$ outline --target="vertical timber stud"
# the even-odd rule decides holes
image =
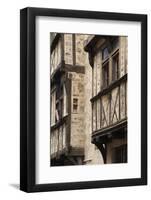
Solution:
[[[121,118],[121,104],[120,106],[121,102],[120,97],[121,99],[120,90],[120,84],[119,86],[119,121]]]
[[[75,34],[72,34],[72,50],[73,56],[72,54],[73,60],[73,66],[77,65],[76,64],[76,45],[75,36],[76,38]]]
[[[71,109],[72,105],[72,99],[71,101],[72,95],[71,97],[72,91],[72,79],[70,79],[68,78],[67,84],[68,84],[67,88],[68,86],[68,93],[69,91],[68,96],[68,118],[67,125],[68,123],[67,128],[67,135],[66,140],[67,146],[68,152],[70,148],[70,143],[71,135],[70,137],[71,131],[71,117],[72,107]]]
[[[111,123],[111,109],[112,97],[112,93],[110,91],[109,96],[109,126]]]
[[[64,34],[61,34],[61,63],[63,60],[63,63],[65,59],[64,56]]]

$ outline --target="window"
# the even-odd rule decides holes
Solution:
[[[127,163],[127,145],[125,144],[126,145],[122,145],[118,147],[114,148],[112,156],[112,163]]]
[[[102,60],[104,60],[108,58],[109,56],[109,51],[107,47],[105,47],[102,51]]]
[[[57,102],[56,105],[55,118],[56,123],[58,120],[59,122],[60,116],[60,111],[59,106],[59,102]]]
[[[64,117],[63,116],[63,98],[61,98],[60,101],[60,118]]]
[[[64,110],[63,105],[63,86],[58,85],[56,91],[56,103],[55,118],[55,122],[59,121],[63,116],[63,108]]]
[[[120,76],[119,75],[120,70],[119,59],[119,37],[113,36],[115,37],[109,38],[111,39],[107,38],[104,45],[104,46],[101,47],[101,49],[102,61],[101,59],[102,65],[101,82],[101,88],[102,90],[108,87],[110,83],[111,83],[119,79]],[[96,80],[93,80],[93,84],[95,81]],[[94,92],[93,95],[94,97]]]
[[[112,39],[111,44],[112,42],[112,51],[116,50],[119,46],[119,38],[118,37],[114,37],[116,38]]]
[[[112,57],[112,81],[114,81],[118,79],[119,77],[119,53],[118,53]]]
[[[59,87],[57,85],[56,92],[56,100],[60,99],[59,98],[59,96],[60,90],[59,92]]]
[[[51,69],[50,67],[51,71],[51,75],[54,70],[54,51],[51,55]]]
[[[106,88],[108,86],[109,82],[109,57],[110,55],[108,46],[106,46],[102,51],[102,89]]]
[[[102,78],[103,84],[102,82],[102,87],[105,88],[108,86],[109,82],[109,62],[107,62],[103,64],[102,69]]]
[[[73,112],[76,113],[78,112],[78,99],[77,98],[73,98]]]

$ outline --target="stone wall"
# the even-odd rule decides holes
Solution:
[[[66,64],[68,64],[72,65],[73,63],[73,34],[64,34],[64,59]]]
[[[73,72],[75,73],[72,73],[72,79],[71,86],[72,84],[71,95],[71,128],[70,145],[73,147],[79,148],[83,148],[84,146],[84,103],[85,105],[84,98],[84,74],[77,73]]]
[[[75,57],[76,63],[76,65],[83,65],[83,66],[85,65],[85,61],[86,53],[84,50],[84,41],[87,35],[81,34],[75,34],[75,51],[76,59]]]

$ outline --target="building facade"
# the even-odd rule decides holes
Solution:
[[[99,149],[101,154],[103,158],[104,163],[123,163],[127,162],[127,52],[127,37],[117,36],[99,36],[95,35],[88,38],[85,48],[89,55],[89,62],[92,68],[92,96],[91,100],[92,108],[92,142]]]
[[[73,34],[64,34],[56,33],[58,34],[51,33],[51,39],[52,37],[51,46],[51,101],[51,123],[50,146],[50,154],[51,166],[68,165],[73,165],[84,164],[85,144],[85,132],[84,130],[88,128],[85,124],[86,120],[85,111],[86,107],[85,103],[85,99],[90,99],[90,96],[87,96],[85,89],[85,76],[87,68],[86,67],[86,60],[88,65],[87,53],[84,50],[84,41],[87,35]],[[91,126],[89,125],[89,133],[91,129]],[[91,94],[91,87],[88,95]],[[91,69],[90,65],[89,67],[90,71]]]
[[[122,162],[127,162],[127,102],[127,37],[112,37],[78,34],[51,33],[50,38],[51,38],[50,59],[51,63],[50,74],[51,89],[50,93],[51,111],[51,116],[50,151],[50,165],[53,166],[75,165],[88,164],[98,164]]]

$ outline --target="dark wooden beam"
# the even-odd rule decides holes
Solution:
[[[118,86],[123,82],[127,80],[127,74],[126,74],[119,79],[109,85],[109,86],[102,90],[96,95],[89,100],[92,102],[98,99],[102,96],[108,93],[113,89]]]
[[[61,126],[65,123],[66,123],[67,119],[68,119],[68,115],[65,116],[58,121],[55,125],[51,126],[51,131],[52,131],[60,127]]]
[[[92,134],[92,138],[96,137],[97,136],[101,136],[102,137],[112,132],[114,132],[118,130],[127,126],[127,118],[126,118],[122,120],[117,122],[118,123],[115,123],[104,128],[99,129],[99,130],[93,132]]]
[[[57,33],[51,44],[50,51],[51,49],[51,53],[52,53],[56,46],[58,42],[60,37],[61,37],[61,34],[59,33]]]

